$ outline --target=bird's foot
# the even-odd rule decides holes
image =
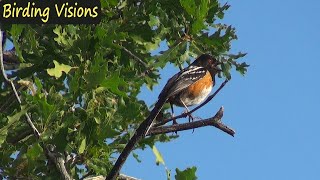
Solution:
[[[194,120],[201,120],[201,118],[199,117],[195,117],[191,114],[187,115],[189,116],[189,123],[192,122],[194,122]],[[194,129],[195,130],[193,127],[192,133],[194,133]]]

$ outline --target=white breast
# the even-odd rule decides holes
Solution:
[[[200,104],[202,102],[207,98],[210,93],[212,89],[212,86],[210,86],[208,87],[203,89],[197,98],[188,96],[187,94],[182,95],[183,96],[185,95],[185,97],[181,97],[181,99],[185,99],[184,104],[187,106],[191,106],[196,104]]]

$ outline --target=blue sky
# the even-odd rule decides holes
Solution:
[[[196,165],[198,179],[216,179],[223,180],[238,179],[242,180],[302,179],[315,180],[320,178],[320,144],[317,132],[320,126],[319,114],[320,110],[320,48],[320,1],[312,0],[301,1],[293,0],[285,0],[281,1],[271,0],[266,1],[249,0],[245,1],[229,1],[232,7],[228,10],[223,22],[236,27],[239,40],[233,42],[233,52],[243,51],[249,53],[244,59],[250,66],[247,74],[244,78],[238,73],[233,73],[232,81],[227,84],[215,99],[198,111],[195,115],[204,118],[212,116],[218,110],[220,106],[224,106],[225,110],[223,121],[237,132],[234,138],[212,127],[196,129],[194,133],[188,131],[179,133],[180,137],[169,143],[158,143],[157,148],[163,155],[166,165],[174,176],[175,168],[183,169]],[[143,163],[139,163],[131,156],[122,170],[125,174],[147,180],[167,179],[163,166],[155,166],[155,158],[150,148],[144,151],[136,151]],[[162,80],[153,92],[144,90],[140,97],[150,104],[154,102],[168,78],[179,70],[169,65],[161,74]],[[181,112],[182,108],[176,111]]]

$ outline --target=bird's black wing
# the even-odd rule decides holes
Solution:
[[[167,83],[159,95],[159,98],[165,96],[168,98],[173,96],[177,94],[194,83],[200,79],[204,77],[207,72],[207,71],[205,68],[197,66],[189,66],[178,73],[176,74],[167,81]]]

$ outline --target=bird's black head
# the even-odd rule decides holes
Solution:
[[[211,74],[216,74],[222,70],[217,66],[220,64],[215,58],[208,54],[203,54],[199,56],[191,65],[194,65],[203,67],[210,71]]]

